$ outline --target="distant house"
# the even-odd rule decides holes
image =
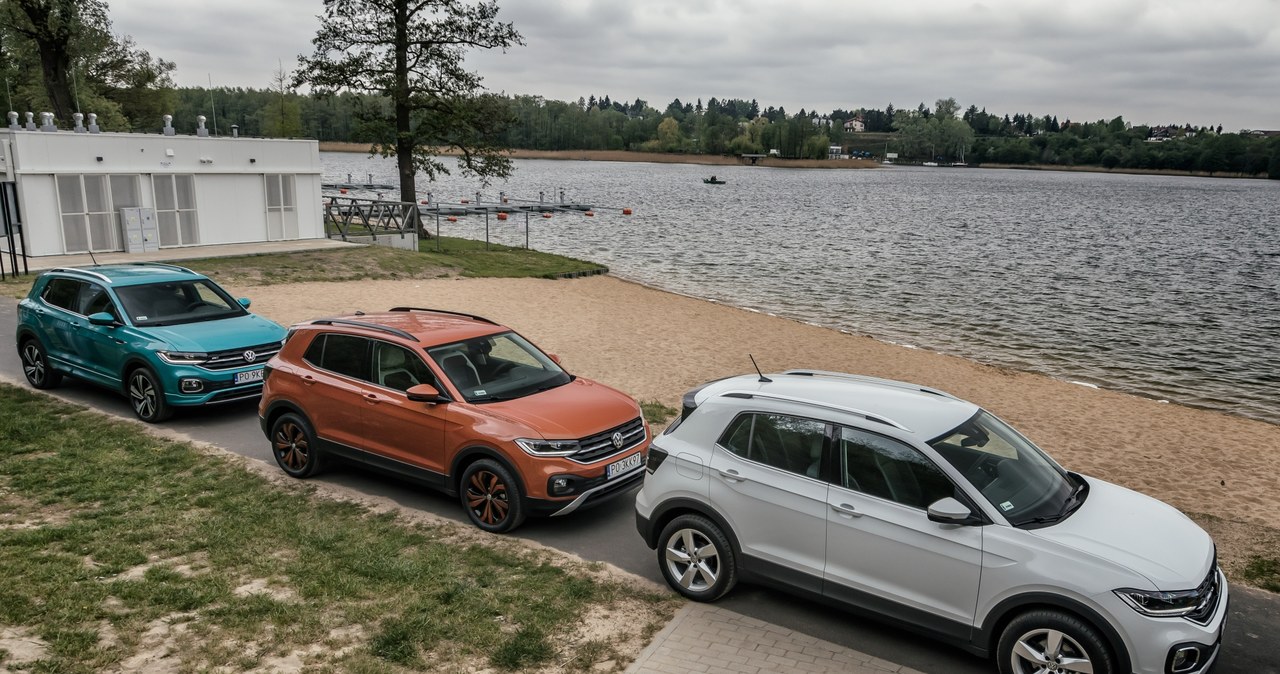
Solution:
[[[99,133],[91,114],[87,128],[78,115],[75,130],[58,130],[47,113],[40,124],[20,125],[12,112],[8,129],[0,127],[0,180],[7,194],[5,220],[21,222],[26,254],[33,256],[116,251],[128,252],[216,244],[323,238],[320,161],[317,141],[209,136],[202,123],[195,136],[177,136],[166,118],[165,133]]]
[[[1251,130],[1247,132],[1251,136],[1271,138],[1272,137],[1280,137],[1280,130]]]
[[[859,117],[849,120],[844,123],[844,131],[850,133],[858,133],[865,132],[866,128],[864,121]]]

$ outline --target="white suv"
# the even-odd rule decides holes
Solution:
[[[740,579],[777,586],[802,595],[877,614],[986,656],[994,653],[1001,673],[1062,672],[1191,674],[1208,671],[1217,655],[1229,597],[1211,537],[1180,512],[1157,500],[1098,479],[1068,472],[1008,425],[977,406],[937,390],[899,382],[829,372],[791,371],[782,374],[741,376],[711,382],[684,395],[682,416],[651,444],[644,485],[636,499],[637,525],[671,587],[689,598],[707,602],[721,597]]]

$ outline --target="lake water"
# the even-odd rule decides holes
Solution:
[[[475,180],[455,177],[419,186],[420,196],[455,202],[481,191],[492,202],[503,189],[510,197],[553,200],[563,188],[568,201],[634,209],[634,216],[598,207],[596,218],[565,214],[530,220],[531,247],[604,263],[614,274],[653,286],[928,349],[1161,399],[1280,423],[1280,201],[1280,181],[973,169],[896,167],[879,170],[816,170],[571,161],[520,160],[513,179],[482,189]],[[326,181],[395,182],[394,162],[361,154],[322,153]],[[484,239],[483,215],[442,223],[442,234]],[[489,221],[494,241],[523,246],[522,215],[507,222]],[[726,185],[704,185],[700,179],[714,172]]]

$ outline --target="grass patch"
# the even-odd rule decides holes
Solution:
[[[416,252],[381,246],[365,246],[323,250],[176,261],[181,265],[216,279],[221,284],[242,286],[371,279],[394,279],[433,278],[453,275],[456,270],[438,264]]]
[[[669,617],[675,606],[669,598],[593,576],[587,567],[569,569],[549,554],[452,526],[427,526],[313,495],[306,484],[278,486],[224,458],[201,453],[190,446],[141,433],[133,422],[116,421],[10,385],[0,385],[0,529],[0,627],[17,627],[49,644],[33,670],[75,673],[117,669],[130,658],[151,654],[176,671],[264,668],[272,659],[297,655],[309,666],[345,671],[392,672],[401,668],[463,670],[480,665],[501,669],[550,666],[572,658],[572,632],[589,610],[638,601]],[[328,647],[317,654],[304,654],[313,643]]]
[[[678,414],[678,410],[657,401],[648,400],[639,402],[643,415],[650,425],[655,427],[663,424]]]
[[[1252,556],[1247,562],[1242,572],[1243,578],[1251,585],[1273,592],[1280,592],[1280,559],[1272,557]]]
[[[21,276],[8,275],[6,271],[6,279],[0,282],[0,296],[9,297],[20,300],[26,297],[32,285],[37,274],[33,273],[27,275]]]
[[[435,239],[419,241],[419,249],[436,265],[456,269],[462,276],[477,277],[527,277],[554,278],[566,275],[605,272],[607,268],[597,263],[521,248],[512,247],[491,243],[486,250],[485,242],[451,237],[440,237],[439,241]]]

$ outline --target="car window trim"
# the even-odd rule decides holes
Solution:
[[[79,317],[88,318],[72,309],[60,306],[49,301],[45,297],[48,292],[55,281],[67,281],[76,283],[84,286],[88,281],[67,277],[57,276],[52,278],[46,283],[39,296],[40,301],[47,306],[51,308],[66,312]],[[76,297],[78,298],[82,288],[76,290]]]
[[[330,335],[336,335],[361,339],[365,341],[365,355],[366,365],[372,375],[372,339],[366,336],[343,332],[320,332],[308,345],[308,350],[317,338],[326,338]],[[318,370],[331,375],[340,377],[363,385],[380,386],[372,381],[327,368],[306,358],[306,349],[300,359]],[[329,346],[326,342],[325,349]]]
[[[397,347],[410,352],[411,356],[419,360],[436,381],[432,384],[444,399],[440,403],[454,402],[454,398],[440,386],[441,378],[424,358],[420,357],[417,350],[409,348],[397,343],[375,338],[367,338],[374,344],[369,353],[371,359],[370,366],[371,376],[376,365],[376,350],[378,343]],[[374,381],[367,382],[383,391],[389,391],[407,400],[408,396],[407,391],[393,388],[380,384]]]
[[[833,464],[838,463],[836,455],[838,449],[836,445],[839,439],[839,428],[846,427],[875,435],[907,447],[929,461],[934,467],[953,487],[953,497],[969,508],[974,515],[990,523],[990,519],[985,510],[975,505],[967,489],[962,485],[958,484],[952,475],[939,462],[919,448],[903,440],[869,429],[846,423],[834,423],[835,429],[832,440]],[[919,512],[927,513],[927,507],[921,508],[875,495],[865,491],[850,488],[837,481],[840,471],[833,467],[831,485],[845,491],[901,506]]]
[[[819,477],[815,478],[804,474],[770,465],[738,454],[721,443],[726,434],[723,430],[713,445],[717,448],[721,449],[740,460],[778,472],[782,474],[789,475],[820,483],[831,484],[830,480],[824,479],[824,469],[833,450],[830,440],[830,430],[834,423],[826,420],[810,417],[773,411],[744,409],[739,411],[729,423],[724,426],[727,431],[741,416],[748,414],[766,414],[790,417],[824,424],[824,434],[823,456],[820,460]],[[752,431],[749,438],[754,440],[754,418],[752,424]]]

